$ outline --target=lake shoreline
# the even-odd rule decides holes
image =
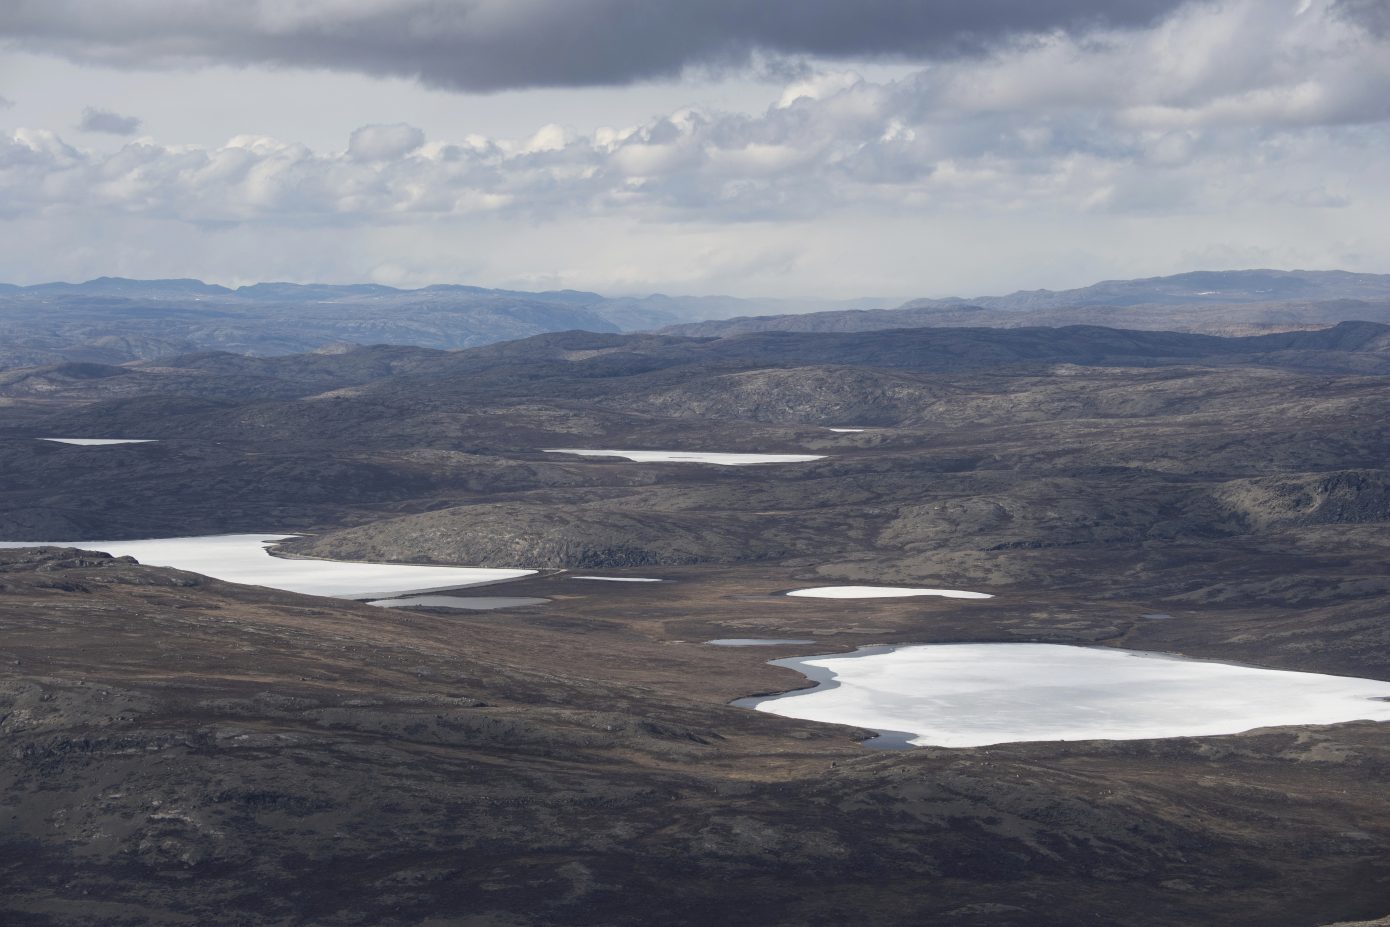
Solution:
[[[1353,704],[1390,701],[1390,695],[1367,695],[1360,691],[1378,687],[1390,691],[1390,682],[1362,677],[1283,670],[1222,660],[1197,659],[1174,653],[1123,649],[1104,645],[991,642],[905,643],[861,646],[852,651],[779,658],[767,664],[795,670],[806,678],[806,685],[771,693],[750,694],[731,701],[729,705],[786,717],[848,726],[878,732],[860,743],[869,749],[902,749],[912,747],[961,749],[1010,743],[1156,739],[1231,735],[1266,727],[1334,724],[1365,720],[1390,721],[1390,711],[1350,710]],[[947,666],[965,679],[966,700],[951,708],[951,698],[962,693],[936,692],[928,683],[941,684],[941,678],[926,677],[915,691],[894,690],[887,682],[893,667],[876,667],[877,672],[863,674],[879,687],[875,688],[858,679],[845,679],[845,665],[863,659],[910,652],[912,657],[958,654],[1012,657],[1023,653],[1055,658],[1069,651],[1087,654],[1082,663],[1104,653],[1102,660],[1132,658],[1180,665],[1179,674],[1210,675],[1213,700],[1220,702],[1218,682],[1234,691],[1248,689],[1246,704],[1220,706],[1229,713],[1225,722],[1207,722],[1223,729],[1167,730],[1183,724],[1170,718],[1146,718],[1142,711],[1133,716],[1106,714],[1124,708],[1124,698],[1095,704],[1096,688],[1073,682],[1070,687],[1049,681],[1044,688],[1055,700],[1024,702],[1056,724],[1056,716],[1070,709],[1098,726],[1096,734],[1080,736],[1073,728],[1043,728],[1037,737],[1010,735],[1004,739],[973,742],[915,743],[926,736],[958,740],[998,735],[980,733],[1001,722],[992,716],[970,734],[969,713],[960,706],[991,700],[1009,707],[1015,691],[1029,688],[1026,668],[1017,682],[1005,676],[997,684],[988,673],[1002,671],[982,660],[965,670]],[[940,733],[923,730],[914,731],[873,723],[873,716],[903,712],[902,704],[923,699],[941,714],[930,719]],[[1307,689],[1306,700],[1320,699],[1316,708],[1300,704],[1288,721],[1267,717],[1275,708],[1260,701],[1269,697],[1254,685],[1277,683],[1282,687]],[[857,705],[853,698],[842,699],[843,706],[826,708],[825,699],[812,711],[804,700],[810,696],[822,696],[848,687],[867,704]],[[1122,686],[1128,698],[1145,685],[1144,672],[1154,666],[1129,666],[1131,677]],[[1175,690],[1169,697],[1191,696],[1174,677],[1172,665],[1167,673],[1153,673],[1158,683]],[[1070,689],[1082,697],[1070,703],[1061,697]],[[1342,683],[1346,692],[1329,692],[1334,680]],[[1332,707],[1334,698],[1348,704],[1339,712]],[[1154,725],[1154,732],[1138,732],[1135,726]],[[836,666],[815,665],[812,661],[834,661]],[[905,719],[901,713],[893,715],[900,723]],[[795,700],[797,711],[786,710]],[[1027,723],[1010,717],[1008,723]]]

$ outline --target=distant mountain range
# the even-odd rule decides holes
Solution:
[[[833,311],[731,318],[670,326],[663,331],[685,335],[717,336],[764,331],[866,331],[913,327],[1101,325],[1126,329],[1183,331],[1227,335],[1240,335],[1324,327],[1347,320],[1390,321],[1390,276],[1332,271],[1241,270],[1191,273],[1133,280],[1104,281],[1088,287],[1062,291],[1040,290],[1016,292],[1007,296],[912,300],[893,310]]]
[[[1145,304],[1195,304],[1250,303],[1296,300],[1363,299],[1390,298],[1390,275],[1352,273],[1343,271],[1286,271],[1257,269],[1232,271],[1198,271],[1163,277],[1105,281],[1083,288],[1059,291],[1044,290],[1020,291],[1001,297],[979,297],[971,299],[918,300],[905,304],[902,309],[924,305],[975,305],[983,308],[1016,311],[1096,306],[1124,307]]]
[[[232,289],[192,279],[149,280],[103,277],[82,283],[0,284],[0,368],[76,361],[116,364],[209,350],[268,356],[312,351],[336,344],[397,344],[446,349],[468,348],[555,331],[582,330],[607,333],[653,330],[692,336],[717,336],[765,331],[844,332],[923,327],[1000,327],[1086,325],[1231,335],[1322,328],[1346,320],[1390,321],[1390,276],[1330,271],[1244,270],[1194,273],[1126,281],[1106,281],[1082,289],[1021,291],[1006,296],[915,300],[890,308],[897,301],[874,298],[841,301],[677,296],[615,297],[575,290],[532,292],[441,284],[409,290],[374,284],[336,285],[267,282]]]
[[[102,277],[82,283],[0,284],[0,367],[62,362],[122,363],[210,349],[257,355],[277,355],[310,351],[336,343],[401,344],[450,349],[470,347],[554,331],[575,330],[613,332],[649,329],[681,322],[751,314],[875,308],[893,304],[896,300],[796,300],[653,296],[638,298],[609,298],[596,293],[571,290],[528,292],[442,284],[408,291],[375,284],[343,285],[260,283],[234,289],[191,279],[148,280]]]

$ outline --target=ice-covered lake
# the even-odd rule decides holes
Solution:
[[[581,576],[571,576],[570,579],[588,581],[616,582],[635,583],[661,583],[666,581],[658,578],[626,577],[609,577],[599,576],[583,575]]]
[[[814,643],[813,639],[796,639],[732,638],[730,639],[714,639],[704,642],[710,645],[732,647],[747,647],[785,645],[802,645]]]
[[[1362,719],[1390,721],[1390,682],[1234,665],[1116,649],[1047,644],[999,643],[919,645],[868,649],[852,654],[773,660],[773,664],[796,669],[818,683],[817,687],[772,697],[741,699],[734,704],[787,717],[851,725],[901,735],[899,742],[920,746],[969,747],[1011,742],[1151,738],[1231,734],[1268,726],[1336,723]]]
[[[638,450],[549,449],[543,449],[546,453],[569,454],[593,457],[617,457],[636,462],[688,462],[730,466],[803,462],[824,459],[825,455],[773,454]]]
[[[876,598],[892,598],[922,596],[931,596],[964,599],[984,599],[993,598],[991,594],[970,591],[915,587],[877,586],[828,586],[805,588],[787,592],[785,595],[795,597],[840,599]]]
[[[57,443],[79,446],[104,446],[126,444],[155,443],[158,439],[109,439],[87,438],[43,438],[42,440]]]
[[[438,607],[478,611],[546,604],[551,599],[535,597],[499,597],[435,595],[419,595],[414,596],[372,600],[366,603],[370,605],[389,608],[414,607]]]
[[[187,570],[227,581],[314,595],[348,598],[371,598],[445,590],[512,579],[532,574],[533,570],[429,566],[272,557],[266,548],[295,535],[250,534],[222,535],[123,541],[0,542],[0,547],[61,546],[103,551],[116,556],[132,556],[143,564]]]

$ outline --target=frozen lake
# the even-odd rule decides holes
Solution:
[[[732,639],[715,639],[704,642],[710,645],[733,647],[789,645],[802,645],[816,642],[810,639],[752,639],[734,638]]]
[[[349,598],[377,598],[406,593],[438,591],[517,578],[536,572],[531,570],[406,565],[272,557],[265,548],[295,535],[250,534],[225,535],[121,541],[1,542],[0,547],[61,546],[103,551],[116,556],[132,556],[143,564],[183,569],[230,582],[269,587],[304,594]]]
[[[765,698],[741,699],[733,704],[792,718],[836,723],[905,734],[905,743],[921,746],[969,747],[1010,742],[1150,738],[1231,734],[1267,726],[1335,723],[1362,719],[1390,721],[1390,682],[1248,667],[1130,651],[1062,645],[1001,643],[921,645],[869,649],[852,654],[778,660],[772,663],[798,670],[819,684],[816,688]]]
[[[153,443],[158,439],[107,439],[85,438],[43,438],[44,441],[80,446],[103,446],[125,444]]]
[[[411,607],[441,607],[468,610],[491,610],[532,605],[546,604],[552,600],[545,598],[517,597],[473,597],[442,595],[420,595],[406,597],[371,600],[366,604],[388,608]]]
[[[660,583],[666,581],[658,578],[620,577],[609,577],[584,575],[582,576],[571,576],[570,579],[589,581],[618,582],[645,583]]]
[[[771,454],[634,450],[547,449],[543,450],[547,453],[559,453],[593,457],[618,457],[637,462],[689,462],[731,466],[739,466],[763,464],[805,462],[824,459],[825,455]]]
[[[965,599],[986,599],[994,597],[989,594],[969,591],[913,587],[877,586],[828,586],[801,589],[788,592],[784,595],[796,597],[843,599],[872,598],[891,598],[921,596],[932,596]]]
[[[826,430],[837,433],[861,433],[867,429],[861,428],[844,428],[830,427]]]

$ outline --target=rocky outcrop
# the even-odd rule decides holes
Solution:
[[[520,568],[611,568],[704,563],[730,563],[781,559],[825,545],[823,537],[810,526],[798,526],[755,514],[640,511],[639,505],[627,510],[617,503],[570,506],[556,503],[543,508],[516,504],[472,505],[396,519],[289,543],[285,549],[298,553],[329,558],[466,564],[479,566],[502,565]]]
[[[1234,481],[1222,485],[1213,492],[1221,504],[1256,528],[1262,529],[1281,526],[1336,524],[1360,524],[1390,521],[1390,472],[1382,470],[1344,470],[1327,473],[1300,474]]]

